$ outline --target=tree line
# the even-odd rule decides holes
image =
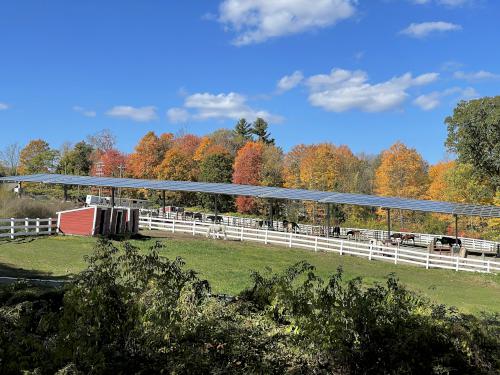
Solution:
[[[232,183],[369,194],[481,204],[500,204],[500,96],[461,102],[445,121],[448,131],[445,146],[457,158],[429,165],[417,150],[399,141],[377,155],[356,154],[346,145],[336,145],[330,142],[297,145],[288,152],[277,146],[269,131],[267,122],[259,117],[251,124],[245,119],[238,120],[233,129],[220,129],[206,135],[180,134],[147,132],[138,142],[132,154],[126,154],[117,149],[115,137],[108,131],[103,131],[71,146],[66,144],[61,150],[52,149],[45,140],[31,140],[22,150],[16,145],[9,146],[2,154],[3,174],[62,173],[67,174]],[[396,212],[395,217],[401,229],[417,229],[424,223],[426,230],[447,231],[452,220],[443,216]],[[317,205],[275,202],[275,211],[296,220],[319,221],[326,216],[325,208]],[[219,204],[222,211],[236,210],[241,213],[263,215],[269,212],[269,202],[249,197],[221,197]],[[380,212],[371,209],[333,206],[331,213],[336,221],[374,221],[374,226],[381,218]],[[499,233],[500,225],[498,220],[486,221],[472,218],[463,223],[462,234],[473,235],[478,232],[488,235]],[[203,194],[172,194],[171,200],[187,206],[201,205],[206,208],[213,208],[213,198]]]

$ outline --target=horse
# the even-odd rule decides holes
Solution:
[[[223,221],[223,217],[218,215],[217,214],[217,218],[215,215],[210,215],[205,218],[213,223],[218,224],[219,224]]]
[[[462,245],[462,243],[460,239],[457,239],[452,237],[443,236],[443,237],[434,239],[434,244],[435,244],[440,241],[441,245],[448,245],[451,249],[452,245],[457,244],[461,247]]]
[[[273,222],[269,220],[259,220],[258,219],[257,224],[259,228],[265,227],[264,226],[268,228],[272,228],[273,226]]]
[[[194,213],[189,211],[185,211],[187,212],[184,212],[184,218],[186,219],[191,218],[189,219],[193,219]]]
[[[407,242],[409,242],[410,240],[414,243],[412,244],[415,245],[415,235],[413,234],[404,234],[401,240],[402,240],[402,243]]]
[[[290,232],[288,231],[295,232],[295,233],[299,230],[300,230],[299,226],[297,223],[285,220],[283,222],[283,226],[286,232]]]
[[[224,238],[224,240],[227,240],[226,226],[222,224],[213,224],[209,226],[207,230],[206,235],[207,239],[211,234],[214,239],[217,238],[215,237],[219,238],[219,234],[223,234]]]
[[[402,239],[404,237],[403,234],[399,233],[394,233],[390,235],[390,238],[397,239]]]
[[[335,226],[334,228],[333,226],[333,236],[336,237],[340,237],[340,234],[341,230],[339,226]]]
[[[203,217],[201,213],[197,212],[195,213],[194,213],[192,217],[193,217],[193,220],[197,220],[202,221]]]
[[[361,231],[357,230],[349,230],[347,233],[347,237],[354,237],[354,238],[356,241],[359,240],[359,239],[361,235]]]

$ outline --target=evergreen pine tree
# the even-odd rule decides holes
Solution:
[[[274,144],[275,141],[273,137],[272,139],[269,132],[267,132],[268,124],[265,120],[261,118],[257,118],[253,124],[252,133],[257,136],[257,141],[260,141],[267,144]]]

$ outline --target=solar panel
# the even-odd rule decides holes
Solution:
[[[37,175],[13,176],[0,178],[1,182],[24,182],[71,185],[159,190],[185,192],[196,192],[237,196],[248,196],[271,199],[279,199],[312,201],[322,203],[347,204],[353,205],[385,208],[462,215],[500,218],[500,207],[425,200],[410,199],[397,197],[385,197],[372,195],[330,192],[300,189],[294,189],[223,183],[218,183],[138,179],[126,178],[98,177],[65,175],[53,174],[35,174]]]

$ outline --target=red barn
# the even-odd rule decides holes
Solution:
[[[115,208],[99,206],[91,206],[82,208],[58,212],[58,229],[59,233],[73,235],[93,236],[130,233],[134,234],[138,233],[139,213],[139,209],[125,208]]]

